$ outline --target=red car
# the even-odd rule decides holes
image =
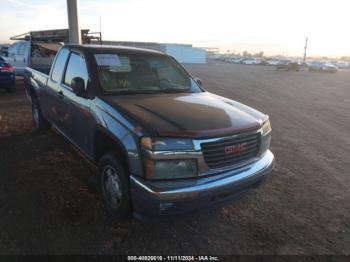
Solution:
[[[8,93],[13,92],[15,89],[15,79],[14,68],[1,57],[0,58],[0,88],[5,88]]]

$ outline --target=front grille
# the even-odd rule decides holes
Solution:
[[[239,164],[247,161],[257,156],[258,152],[259,152],[261,136],[260,133],[256,133],[252,134],[244,134],[233,137],[212,142],[201,143],[201,147],[205,161],[210,168],[220,168]]]

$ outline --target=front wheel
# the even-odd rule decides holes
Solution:
[[[131,201],[129,185],[129,176],[127,172],[127,168],[120,162],[116,155],[117,154],[109,153],[101,157],[99,163],[98,170],[100,181],[100,190],[103,203],[104,207],[106,211],[112,218],[119,219],[124,219],[129,217],[131,213]]]

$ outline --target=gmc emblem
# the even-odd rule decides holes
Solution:
[[[246,150],[246,143],[243,143],[234,145],[228,146],[227,145],[224,149],[225,154],[232,154],[242,152]]]

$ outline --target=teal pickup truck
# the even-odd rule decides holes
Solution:
[[[163,53],[141,49],[122,47],[82,45],[66,45],[61,47],[54,61],[49,73],[28,67],[25,72],[26,91],[32,102],[33,121],[37,130],[43,132],[53,127],[98,167],[99,186],[105,210],[113,217],[123,218],[133,214],[138,218],[159,217],[166,217],[185,214],[204,209],[216,207],[229,202],[258,185],[264,180],[273,168],[274,156],[269,149],[271,137],[271,125],[267,115],[240,103],[208,92],[203,88],[200,80],[191,76],[175,59]]]

